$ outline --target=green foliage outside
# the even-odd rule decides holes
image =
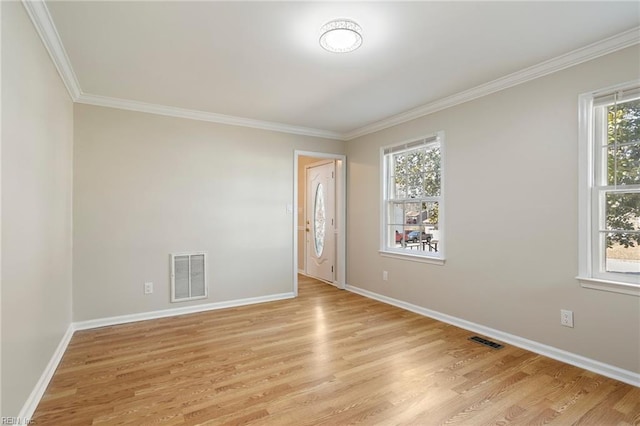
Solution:
[[[640,99],[616,105],[611,105],[608,110],[607,185],[614,186],[618,188],[631,185],[640,185]],[[607,246],[611,247],[616,243],[626,248],[633,247],[640,245],[640,234],[627,233],[623,231],[638,230],[638,218],[640,218],[640,192],[618,192],[616,193],[608,193],[606,199],[606,219],[607,229],[615,232],[611,233],[607,239]]]
[[[441,154],[439,146],[432,146],[394,155],[394,175],[395,191],[394,198],[400,198],[417,199],[440,196],[441,188]],[[437,226],[439,211],[437,202],[429,202],[423,201],[421,204],[422,211],[426,211],[428,222]]]

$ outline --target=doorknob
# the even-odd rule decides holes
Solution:
[[[305,232],[310,232],[310,229],[308,228],[304,229],[307,231]]]

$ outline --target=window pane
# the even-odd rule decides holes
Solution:
[[[427,202],[423,204],[423,211],[424,211],[422,223],[424,227],[426,232],[437,231],[439,224],[439,202]]]
[[[389,219],[388,224],[391,225],[400,225],[400,226],[404,225],[404,221],[405,213],[404,203],[400,202],[391,203],[389,207]]]
[[[391,207],[393,220],[398,220],[398,215],[403,213],[401,220],[388,227],[388,246],[396,248],[402,248],[409,253],[437,252],[439,241],[438,218],[438,202],[410,202],[406,203],[393,203]]]
[[[406,174],[407,159],[405,154],[398,154],[393,156],[392,167],[391,171],[393,182],[393,186],[394,190],[392,196],[394,198],[408,198],[408,181]]]
[[[606,229],[611,230],[638,230],[640,227],[640,192],[632,193],[626,193],[615,192],[606,194]],[[622,235],[630,235],[640,243],[640,235],[633,236],[633,234],[619,234]]]
[[[421,224],[422,218],[422,208],[421,210],[422,203],[418,202],[410,202],[406,204],[405,219],[404,223],[413,227],[414,228]]]
[[[423,191],[426,196],[439,196],[441,188],[441,170],[440,163],[441,159],[439,146],[426,150],[424,154],[424,169]]]
[[[609,105],[607,109],[607,158],[607,185],[624,185],[640,183],[640,99]]]
[[[405,168],[405,175],[408,197],[411,198],[418,198],[423,196],[424,192],[423,185],[424,187],[424,165],[425,149],[413,150],[415,151],[408,152],[406,156],[407,160]]]
[[[609,105],[607,112],[608,125],[607,130],[608,144],[619,144],[636,141],[640,141],[640,98],[635,100]]]
[[[402,226],[393,225],[388,227],[388,242],[387,246],[391,248],[400,248],[404,246],[406,241],[406,236],[410,231],[407,230]]]
[[[635,275],[639,284],[640,282],[640,246],[637,241],[639,236],[636,234],[610,233],[606,237],[605,268],[606,272],[611,272],[627,274],[632,277]]]
[[[628,145],[618,146],[613,146],[609,145],[607,149],[607,185],[621,185],[640,184],[640,142],[636,142]]]
[[[393,223],[402,223],[412,230],[418,230],[433,229],[438,227],[439,213],[439,202],[423,202],[410,202],[404,203],[405,208],[404,221]]]
[[[394,155],[393,168],[395,194],[392,195],[396,198],[420,198],[426,196],[440,196],[440,190],[441,175],[440,168],[440,148],[438,146],[427,149],[422,148],[399,154]]]
[[[437,252],[439,241],[434,238],[433,231],[428,233],[423,230],[407,230],[401,246],[409,253]]]

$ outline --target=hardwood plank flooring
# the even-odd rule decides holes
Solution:
[[[341,290],[301,275],[299,282],[299,297],[294,299],[76,332],[33,418],[35,425],[134,425],[153,424],[176,425],[346,425],[535,425],[539,424],[640,425],[640,389],[509,345],[498,351],[467,340],[471,332]]]

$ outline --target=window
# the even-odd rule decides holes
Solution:
[[[640,81],[580,96],[580,185],[580,269],[578,278],[584,287],[640,295]]]
[[[383,222],[382,226],[381,253],[389,255],[400,255],[441,264],[444,258],[443,223],[444,210],[442,184],[443,132],[438,134],[403,144],[383,148],[381,152],[382,162],[382,189],[383,193],[382,214]]]

